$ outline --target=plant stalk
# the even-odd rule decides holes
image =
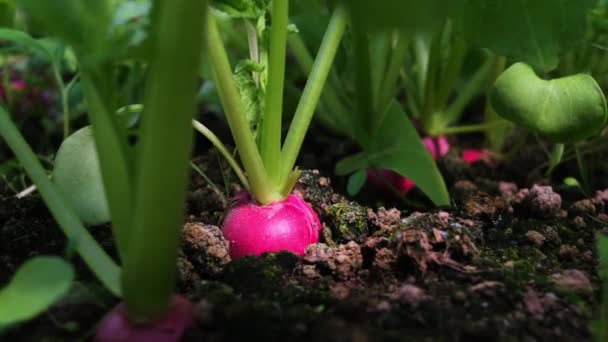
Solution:
[[[249,183],[245,174],[231,154],[226,147],[221,141],[214,133],[201,123],[196,120],[192,120],[193,127],[196,130],[208,139],[212,144],[222,155],[226,160],[232,168],[244,187],[249,191],[250,189]]]
[[[286,138],[281,155],[282,162],[281,181],[287,181],[295,165],[295,163],[314,113],[341,40],[345,30],[347,21],[347,11],[340,5],[335,9],[322,41],[319,51],[299,102]]]
[[[0,108],[0,134],[14,152],[23,167],[36,186],[53,216],[66,236],[74,245],[79,254],[91,270],[97,277],[114,295],[119,296],[121,292],[120,285],[120,268],[100,246],[91,235],[51,181],[34,153],[10,118],[7,112]]]
[[[189,162],[193,141],[193,132],[191,121],[195,113],[196,103],[195,91],[201,57],[207,2],[202,0],[192,1],[158,0],[153,5],[151,43],[152,52],[146,84],[140,139],[137,149],[136,174],[133,198],[133,218],[130,236],[129,252],[124,264],[123,285],[124,300],[130,320],[134,322],[145,322],[161,317],[166,311],[172,298],[177,270],[176,265],[188,178]]]
[[[260,150],[262,159],[268,175],[274,186],[278,186],[280,181],[281,159],[281,134],[285,70],[287,36],[288,32],[289,0],[272,0],[272,22],[270,30],[270,39],[268,73],[268,82],[265,94],[265,103],[260,138]]]
[[[208,13],[207,18],[206,40],[207,53],[211,63],[214,81],[223,107],[244,168],[247,173],[252,194],[260,204],[268,204],[283,198],[270,181],[261,157],[256,145],[253,134],[246,119],[239,93],[235,84],[225,48],[212,15]]]

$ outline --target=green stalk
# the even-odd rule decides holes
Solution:
[[[189,162],[193,140],[191,121],[196,109],[195,92],[202,49],[204,24],[207,1],[191,1],[158,0],[154,4],[152,18],[151,47],[152,51],[144,98],[144,111],[137,153],[136,174],[133,201],[133,220],[128,254],[124,264],[123,285],[124,299],[130,319],[134,322],[144,322],[160,317],[166,312],[172,297],[177,270],[176,265],[188,178]]]
[[[400,72],[404,64],[408,48],[408,42],[402,34],[399,34],[385,74],[382,80],[378,94],[377,106],[375,110],[376,115],[383,115],[379,119],[375,121],[375,124],[372,130],[372,136],[374,136],[381,123],[383,122],[384,118],[383,116],[387,113],[387,108],[396,94],[395,91]]]
[[[347,19],[347,15],[346,10],[341,6],[336,7],[324,36],[317,56],[295,113],[285,141],[281,155],[282,162],[281,181],[287,181],[293,169],[302,144],[321,94],[335,56],[346,27]]]
[[[192,120],[193,127],[196,130],[208,139],[212,144],[222,155],[227,161],[241,182],[244,187],[249,191],[250,187],[247,178],[245,174],[231,154],[226,147],[221,141],[214,133],[201,123],[196,120]]]
[[[272,0],[272,24],[270,30],[270,39],[268,73],[268,82],[265,95],[265,105],[260,138],[260,150],[262,159],[265,167],[271,180],[275,186],[279,184],[281,165],[281,131],[285,70],[287,36],[288,32],[289,0]]]
[[[14,152],[23,167],[36,186],[52,214],[69,241],[73,242],[77,251],[91,270],[104,285],[116,296],[120,296],[120,269],[112,259],[105,252],[90,234],[78,217],[72,210],[63,197],[50,180],[40,162],[15,125],[10,119],[8,113],[0,107],[0,134]]]
[[[436,108],[444,108],[457,81],[462,69],[467,50],[465,40],[459,37],[452,37],[451,45],[446,67],[442,72],[440,83],[438,86],[436,100],[438,107]]]
[[[480,124],[468,125],[449,127],[436,131],[434,134],[439,135],[449,135],[470,133],[486,131],[490,128],[500,127],[503,126],[507,126],[511,124],[511,122],[503,119],[498,119],[493,121],[487,122]]]
[[[454,101],[443,114],[443,121],[446,125],[457,120],[460,116],[465,108],[475,96],[484,90],[484,88],[488,86],[489,79],[495,72],[497,63],[499,63],[499,58],[495,56],[491,56],[485,61],[479,69],[475,72],[473,76],[459,93]]]
[[[244,168],[248,175],[251,192],[260,204],[268,204],[283,198],[279,191],[275,189],[266,172],[262,159],[258,151],[253,134],[246,119],[239,93],[234,81],[227,54],[213,17],[210,13],[207,17],[207,28],[206,32],[207,52],[212,67],[213,77],[223,107]]]
[[[439,82],[438,78],[441,71],[440,65],[443,61],[441,57],[441,49],[442,39],[447,22],[444,22],[442,26],[435,31],[431,37],[430,42],[430,50],[427,65],[427,74],[425,78],[426,82],[423,89],[423,112],[422,121],[425,131],[434,136],[433,130],[437,124],[437,121],[442,121],[437,116],[436,111],[442,106],[437,100],[437,96],[436,89]]]
[[[340,83],[336,76],[330,70],[330,74],[321,95],[321,102],[327,109],[327,111],[317,113],[322,121],[328,125],[335,131],[346,135],[353,139],[356,134],[354,132],[354,127],[351,113],[340,99],[340,96],[335,85]],[[310,74],[312,70],[314,59],[299,35],[289,35],[288,41],[291,52],[295,58],[296,62],[305,74]]]
[[[370,138],[371,129],[375,124],[375,117],[373,111],[373,88],[371,72],[372,69],[371,64],[369,41],[368,33],[365,25],[356,22],[351,25],[351,29],[355,69],[355,85],[356,101],[359,117],[356,121],[363,127],[368,129],[361,130],[365,134],[362,138],[363,145],[367,145]],[[353,16],[352,21],[359,20]]]
[[[60,70],[60,66],[55,62],[53,62],[52,65],[53,76],[57,85],[59,89],[61,100],[62,111],[63,129],[63,140],[67,139],[70,133],[70,118],[68,98],[68,90],[66,90],[66,86],[62,78]]]
[[[111,101],[111,96],[100,89],[107,89],[106,81],[103,77],[108,75],[100,70],[86,70],[82,69],[81,76],[84,95],[87,102],[89,118],[91,123],[100,163],[105,192],[112,219],[112,229],[120,256],[124,260],[128,251],[129,237],[128,232],[131,223],[132,187],[132,167],[127,144],[125,129],[121,127],[119,121],[113,111],[107,106]]]
[[[9,63],[7,56],[6,55],[4,56],[2,82],[5,93],[5,94],[9,107],[12,107],[13,103],[13,92],[11,84],[10,76]]]
[[[599,320],[595,323],[598,325],[594,327],[594,341],[600,342],[608,340],[608,237],[601,234],[597,234],[597,250],[599,262],[599,271],[601,282],[601,293],[602,299],[599,310]]]
[[[584,155],[581,148],[581,143],[574,144],[574,149],[576,157],[578,169],[583,183],[583,190],[587,193],[589,193],[591,189],[591,183],[590,179],[589,170],[586,164],[584,159]]]
[[[243,19],[247,34],[248,43],[250,55],[250,59],[255,63],[259,63],[259,50],[257,33],[256,29],[252,23],[247,19]],[[260,87],[259,86],[259,72],[252,71],[252,76],[255,82],[256,86]]]

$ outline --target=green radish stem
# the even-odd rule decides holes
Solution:
[[[281,131],[284,87],[286,52],[286,48],[288,29],[289,0],[272,0],[272,22],[270,30],[270,41],[268,71],[268,82],[265,94],[265,104],[260,139],[260,151],[263,162],[270,179],[276,187],[280,185],[281,151]]]
[[[259,152],[252,132],[247,121],[237,87],[232,75],[232,71],[226,51],[213,16],[208,13],[206,35],[207,51],[212,67],[212,73],[219,96],[244,168],[247,173],[251,192],[259,203],[263,205],[274,202],[283,198],[278,189],[270,180]]]
[[[346,28],[347,18],[346,10],[342,6],[338,6],[335,10],[329,24],[310,74],[287,135],[281,154],[282,165],[281,178],[282,181],[287,181],[294,168],[296,160],[302,145],[303,141],[321,94],[342,37]]]
[[[227,161],[241,182],[244,187],[249,191],[250,189],[249,183],[245,174],[236,161],[232,156],[232,155],[218,137],[214,133],[201,123],[196,120],[192,120],[193,127],[200,133],[208,139],[213,145],[222,155]]]
[[[167,312],[173,294],[177,269],[176,265],[188,178],[188,171],[193,139],[192,119],[196,108],[196,96],[195,92],[202,50],[203,34],[207,5],[206,1],[189,1],[157,0],[152,12],[151,47],[154,52],[151,59],[145,87],[144,106],[135,167],[135,183],[133,189],[133,207],[128,254],[124,261],[123,292],[129,318],[132,322],[146,322],[160,317]]]
[[[10,118],[7,112],[0,108],[0,133],[17,157],[29,176],[35,184],[53,216],[69,240],[73,242],[78,252],[90,269],[105,286],[116,296],[121,295],[120,282],[120,268],[105,252],[90,234],[51,181],[34,153]]]

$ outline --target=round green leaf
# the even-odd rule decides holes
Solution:
[[[590,75],[581,74],[550,80],[544,80],[538,77],[529,65],[522,63],[516,63],[504,72],[497,80],[491,94],[491,103],[496,112],[503,117],[521,126],[537,132],[558,143],[572,143],[597,134],[606,124],[608,117],[605,99],[601,90],[596,82]]]
[[[53,175],[54,182],[64,197],[83,222],[94,225],[110,222],[110,214],[107,202],[96,148],[91,127],[87,126],[75,132],[62,143],[57,153]]]
[[[18,322],[30,319],[44,311],[52,304],[61,297],[66,294],[70,287],[74,277],[74,272],[72,266],[60,257],[35,257],[25,262],[18,270],[8,285],[0,291],[0,327],[4,327]]]

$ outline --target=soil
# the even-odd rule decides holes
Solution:
[[[330,178],[333,161],[354,147],[347,144],[336,144],[335,155],[315,160],[314,149],[302,156],[302,165],[319,169],[303,172],[295,192],[313,205],[324,225],[322,241],[309,247],[304,258],[286,252],[232,260],[218,226],[229,197],[241,189],[226,165],[213,149],[194,160],[211,183],[193,171],[179,261],[178,291],[196,302],[197,324],[184,336],[185,341],[287,340],[292,341],[547,341],[590,341],[592,325],[598,309],[600,287],[594,245],[596,232],[608,232],[608,190],[585,196],[582,192],[559,186],[552,186],[540,176],[531,178],[523,162],[512,166],[461,163],[453,152],[439,162],[453,198],[453,207],[440,209],[414,209],[397,199],[383,199],[366,187],[358,198],[345,198],[342,180],[334,185]],[[73,256],[78,272],[78,279],[69,295],[36,319],[10,330],[2,337],[8,341],[85,341],[91,339],[97,322],[117,303],[96,281],[77,256]],[[64,254],[70,248],[37,194],[18,200],[6,191],[0,202],[0,284],[5,284],[18,266],[31,256],[41,254]],[[115,255],[109,226],[91,227],[93,234],[111,254]]]

